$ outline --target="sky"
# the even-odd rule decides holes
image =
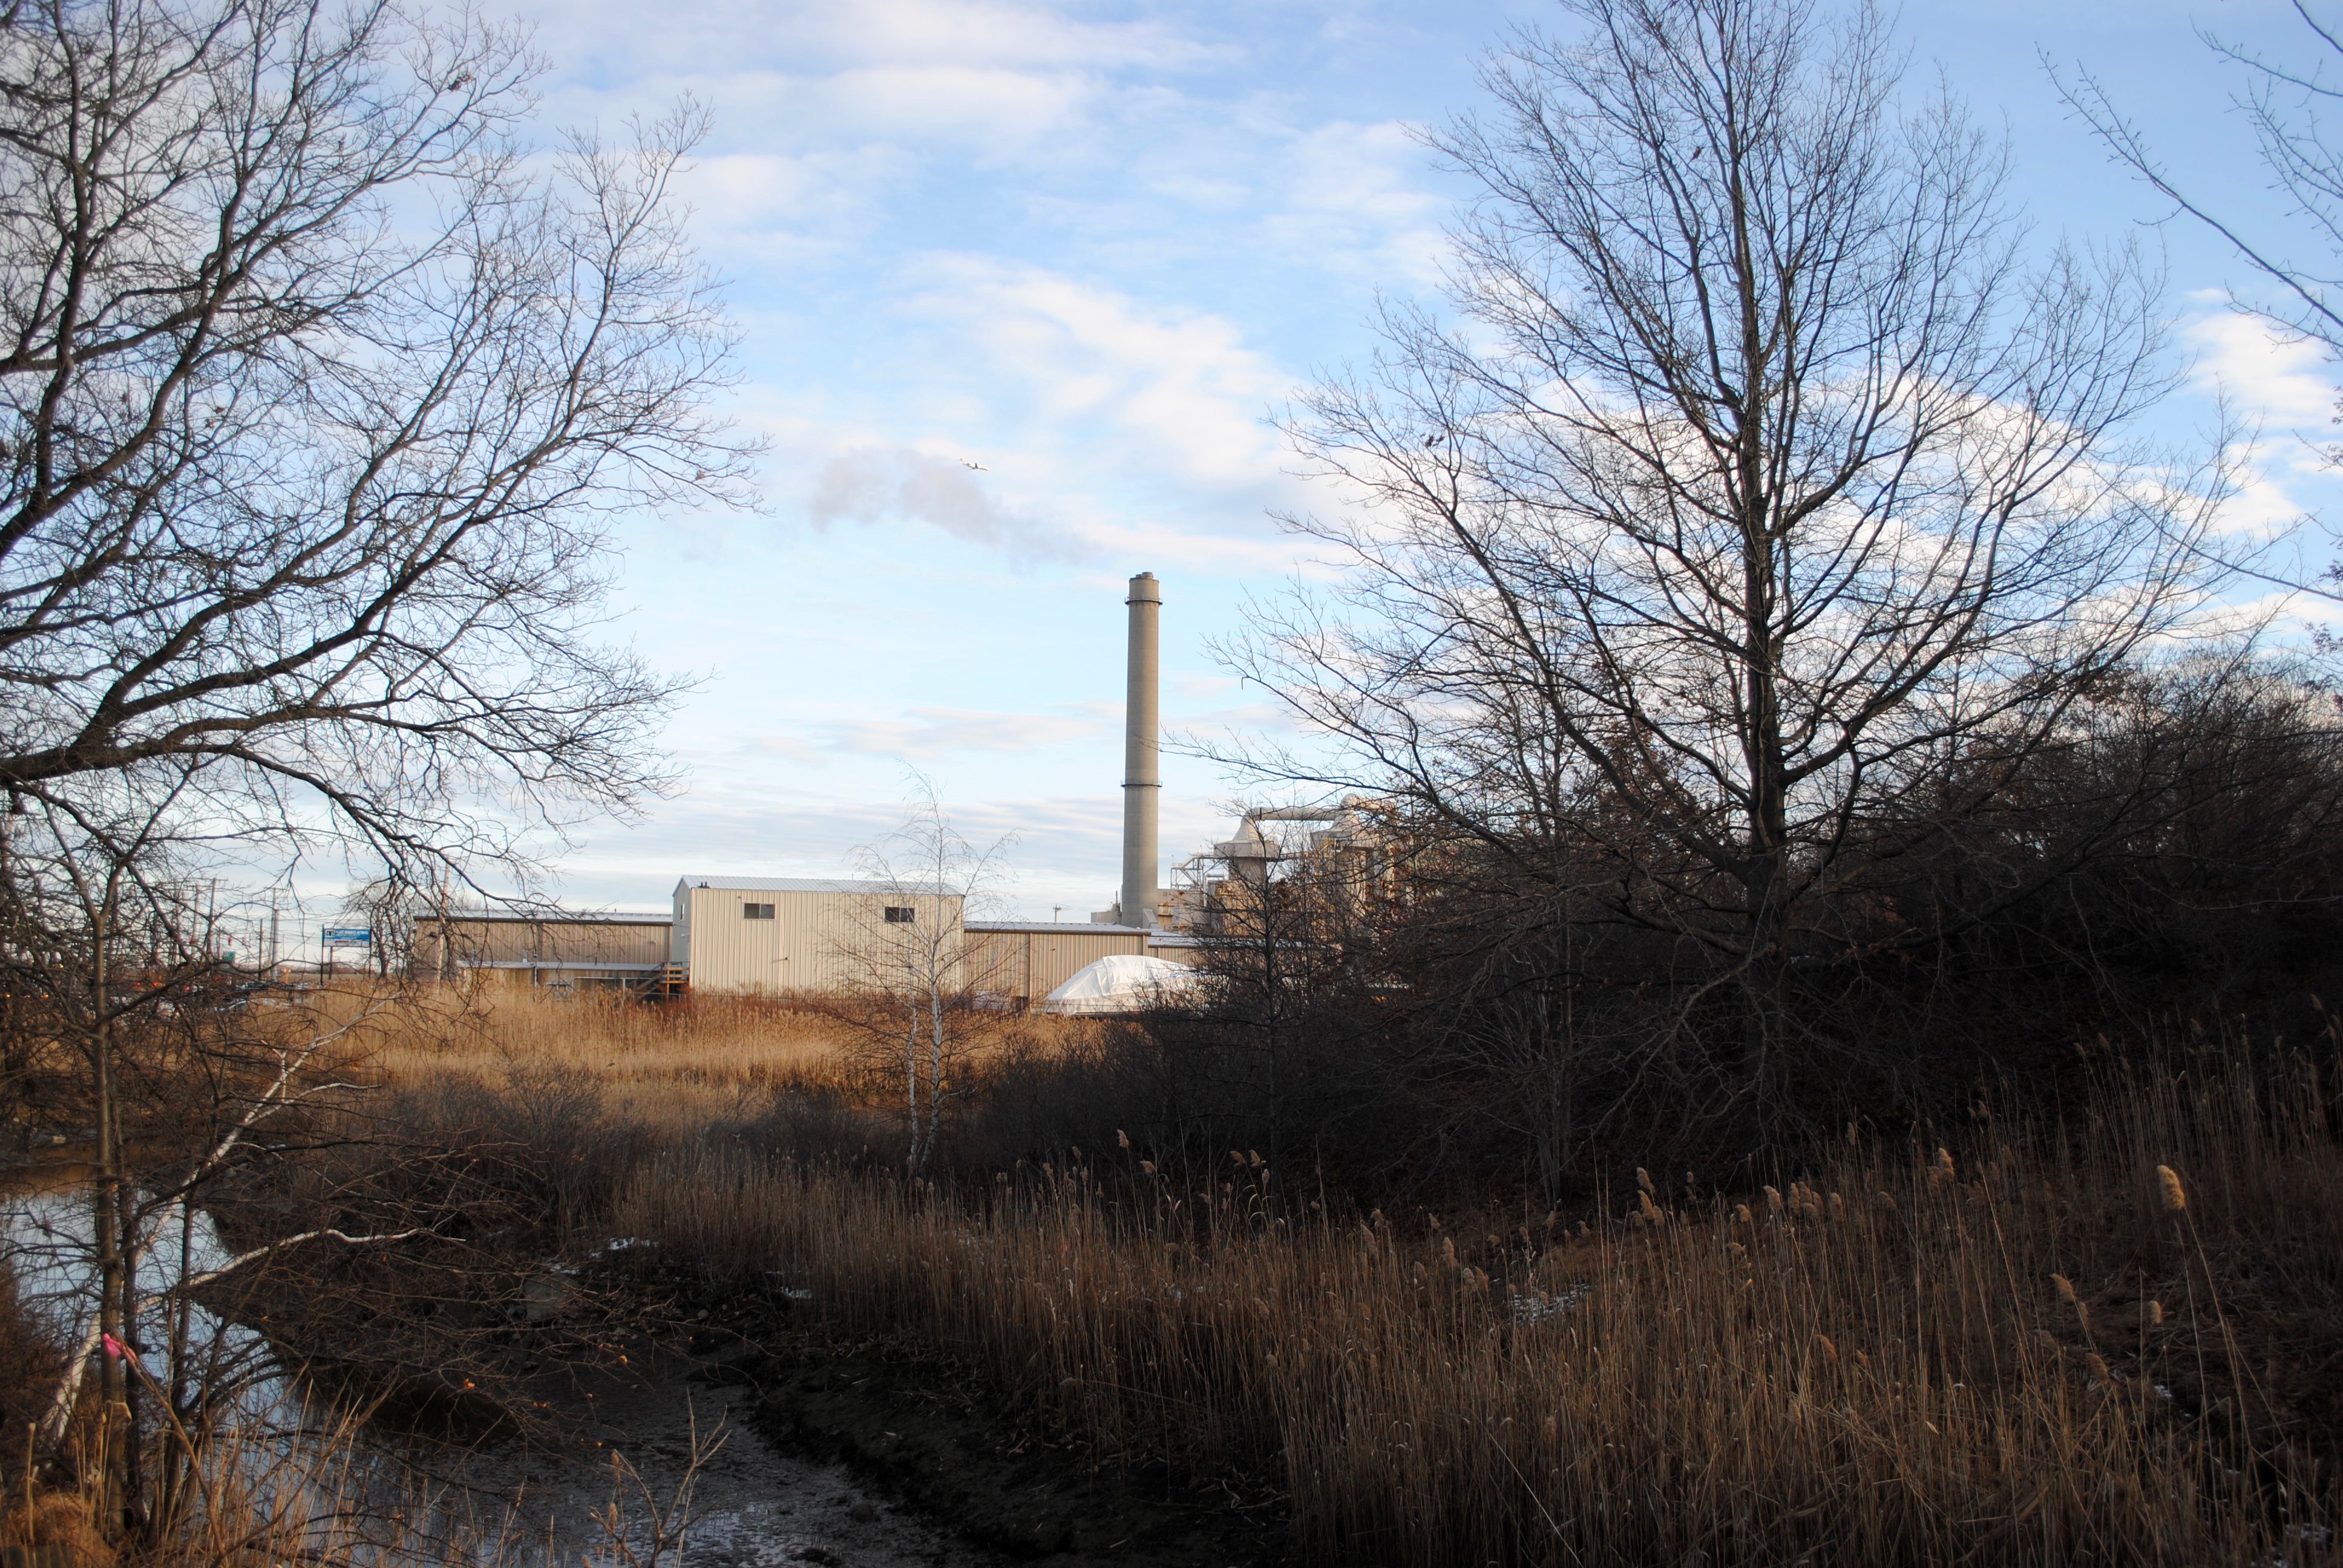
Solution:
[[[1275,732],[1274,708],[1232,678],[1212,650],[1308,563],[1272,515],[1329,504],[1302,481],[1270,418],[1297,389],[1372,355],[1377,297],[1436,298],[1446,226],[1463,192],[1414,138],[1418,128],[1479,106],[1475,70],[1514,25],[1567,25],[1554,5],[1497,0],[1088,4],[1016,0],[825,0],[812,4],[528,0],[502,9],[531,25],[548,64],[542,123],[612,129],[691,94],[714,114],[687,184],[698,245],[727,284],[741,341],[729,412],[766,442],[760,511],[625,520],[615,630],[658,667],[695,678],[666,735],[685,784],[635,821],[590,824],[558,859],[559,897],[578,906],[659,907],[683,873],[840,875],[901,819],[914,769],[980,847],[1003,838],[1006,906],[1022,917],[1081,919],[1111,901],[1118,872],[1125,578],[1151,569],[1163,581],[1163,719],[1178,733]],[[2180,437],[2208,427],[2220,399],[2260,429],[2247,508],[2263,524],[2324,508],[2331,484],[2317,454],[2334,406],[2333,370],[2307,347],[2277,343],[2223,302],[2244,271],[2207,234],[2172,223],[2064,111],[2042,59],[2091,69],[2189,185],[2268,233],[2285,225],[2227,97],[2239,85],[2197,38],[2207,26],[2284,60],[2304,54],[2302,24],[2274,0],[1957,0],[1900,13],[1916,82],[1941,77],[2010,141],[2038,242],[2143,240],[2165,254],[2187,389],[2163,416]],[[1218,836],[1247,784],[1195,758],[1167,757],[1161,831],[1167,864]]]

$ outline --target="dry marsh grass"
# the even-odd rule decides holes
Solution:
[[[2338,1298],[2343,1287],[2343,1170],[2320,1070],[2299,1058],[2276,1072],[2240,1067],[2110,1081],[2072,1127],[2029,1135],[1987,1129],[1970,1153],[1849,1143],[1751,1201],[1704,1197],[1646,1178],[1596,1230],[1463,1238],[1282,1212],[1249,1160],[1210,1191],[1155,1191],[1151,1206],[1108,1197],[1104,1171],[1049,1169],[967,1199],[719,1149],[676,1150],[639,1171],[619,1197],[615,1224],[720,1266],[787,1270],[843,1330],[918,1325],[968,1351],[1112,1459],[1245,1466],[1282,1480],[1305,1560],[1422,1563],[2229,1563],[2296,1568],[2335,1561]]]
[[[652,1006],[517,987],[429,988],[379,996],[353,989],[329,1000],[324,1009],[346,1020],[365,1017],[354,1042],[367,1074],[389,1087],[418,1088],[455,1071],[501,1077],[552,1073],[597,1094],[610,1117],[676,1133],[751,1114],[784,1090],[820,1091],[855,1104],[890,1106],[900,1069],[887,1057],[899,1050],[883,1030],[836,1005],[814,1006],[784,1000],[709,997]],[[979,1083],[1011,1044],[1047,1051],[1087,1037],[1096,1027],[1085,1020],[1028,1015],[971,1032],[962,1043],[961,1070]]]
[[[1278,1192],[1273,1172],[1236,1155],[1216,1181],[1172,1186],[1131,1150],[1028,1168],[971,1192],[855,1171],[739,1137],[741,1110],[793,1085],[853,1090],[852,1034],[825,1015],[751,1003],[661,1011],[508,996],[386,1037],[374,1058],[394,1081],[425,1087],[437,1075],[555,1068],[598,1087],[613,1127],[595,1218],[721,1273],[780,1271],[840,1333],[914,1329],[975,1360],[1020,1401],[1062,1422],[1104,1462],[1252,1473],[1286,1491],[1300,1561],[1426,1564],[2138,1563],[2308,1568],[2340,1563],[2333,1533],[2343,1508],[2343,1168],[2331,1048],[2280,1060],[2201,1055],[2153,1070],[2112,1069],[2056,1122],[1978,1125],[1951,1149],[1849,1135],[1752,1194],[1715,1195],[1638,1171],[1589,1229],[1544,1214],[1460,1235],[1431,1224],[1341,1220]]]

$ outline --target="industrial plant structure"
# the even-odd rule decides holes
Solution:
[[[866,982],[890,941],[923,930],[941,932],[960,987],[1021,1007],[1042,998],[1101,959],[1119,955],[1189,961],[1199,942],[1178,930],[1180,909],[1159,881],[1159,653],[1161,588],[1152,573],[1141,573],[1128,582],[1128,678],[1124,757],[1124,821],[1120,901],[1084,923],[965,920],[960,894],[878,881],[688,874],[677,883],[670,916],[450,911],[417,921],[412,951],[443,978],[476,971],[518,983],[674,994],[686,990],[774,995],[843,990]]]

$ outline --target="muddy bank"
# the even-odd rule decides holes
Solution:
[[[734,1416],[771,1446],[799,1461],[840,1464],[888,1500],[980,1551],[1059,1568],[1114,1564],[1138,1568],[1266,1568],[1284,1561],[1285,1521],[1277,1499],[1261,1485],[1231,1476],[1202,1485],[1182,1484],[1164,1472],[1099,1464],[1084,1448],[1007,1404],[990,1381],[931,1342],[911,1333],[841,1341],[787,1298],[718,1288],[702,1280],[654,1268],[635,1273],[636,1286],[658,1296],[684,1331],[674,1348],[697,1357],[696,1383],[732,1394]]]
[[[1011,1558],[1056,1565],[1128,1564],[1141,1568],[1262,1568],[1282,1561],[1283,1519],[1272,1498],[1241,1495],[1229,1483],[1183,1488],[1163,1473],[1096,1465],[1086,1452],[1001,1410],[995,1392],[948,1360],[909,1340],[837,1342],[810,1327],[793,1328],[724,1370],[754,1395],[748,1415],[760,1433],[789,1452],[838,1461],[895,1500],[954,1530],[961,1538]]]
[[[759,1433],[754,1391],[739,1381],[708,1380],[709,1364],[697,1358],[659,1354],[628,1376],[593,1376],[568,1383],[557,1403],[560,1442],[501,1444],[472,1452],[448,1469],[488,1508],[510,1511],[511,1533],[555,1561],[617,1560],[598,1514],[617,1500],[631,1550],[650,1561],[654,1512],[680,1533],[659,1544],[659,1563],[670,1568],[783,1568],[806,1563],[822,1568],[1005,1568],[997,1553],[970,1544],[863,1484],[842,1465],[783,1452]],[[634,1473],[614,1478],[612,1452],[622,1454]]]

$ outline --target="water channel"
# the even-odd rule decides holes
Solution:
[[[897,1511],[840,1468],[807,1462],[771,1449],[747,1420],[747,1391],[696,1380],[705,1363],[674,1352],[656,1353],[627,1377],[600,1374],[548,1390],[555,1439],[419,1451],[394,1433],[367,1433],[347,1485],[385,1495],[429,1496],[451,1559],[523,1568],[584,1563],[609,1568],[633,1556],[638,1568],[782,1568],[796,1563],[853,1568],[995,1568],[1000,1560]],[[87,1171],[60,1161],[0,1171],[0,1260],[15,1278],[20,1299],[60,1345],[82,1343],[95,1309]],[[294,1445],[316,1442],[297,1383],[278,1365],[264,1335],[196,1307],[188,1354],[245,1373],[237,1401],[242,1418],[268,1435],[254,1451],[281,1463]],[[141,1265],[141,1282],[151,1300],[176,1281],[220,1266],[229,1257],[207,1215],[165,1212]],[[654,1513],[682,1517],[653,1565]],[[626,1550],[618,1550],[603,1521],[615,1496]],[[614,1483],[613,1453],[632,1470]],[[166,1333],[143,1332],[147,1345],[167,1343]],[[151,1352],[146,1363],[160,1377],[168,1373]],[[702,1461],[693,1474],[695,1440]]]

